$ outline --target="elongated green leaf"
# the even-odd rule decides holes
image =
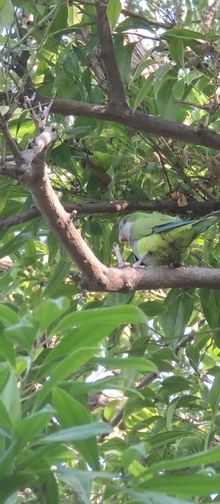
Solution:
[[[207,38],[207,36],[205,34],[191,30],[190,30],[183,28],[173,28],[169,30],[164,34],[164,37],[169,38],[175,38],[173,37],[181,38],[187,40],[206,40]]]
[[[96,348],[83,347],[72,352],[67,356],[60,361],[62,362],[52,364],[48,370],[49,374],[49,379],[39,391],[36,398],[35,404],[36,408],[48,395],[52,391],[56,384],[70,376],[94,355]]]
[[[55,388],[53,392],[53,404],[57,411],[57,417],[62,428],[66,428],[79,425],[88,424],[92,422],[91,416],[89,412],[79,401],[72,397],[65,391],[59,388]],[[95,437],[91,437],[85,441],[76,441],[75,444],[76,447],[85,459],[92,469],[97,470],[99,469],[99,463],[97,443]]]
[[[61,297],[56,299],[50,300],[49,299],[42,302],[38,308],[35,314],[35,316],[39,322],[41,327],[42,331],[44,331],[58,318],[68,309],[70,305],[70,300],[66,297]]]
[[[184,65],[184,44],[182,39],[180,38],[174,37],[176,38],[168,38],[169,48],[170,54],[174,61],[181,67],[185,66]]]
[[[14,428],[13,435],[14,439],[19,441],[19,450],[26,444],[31,441],[36,437],[40,435],[55,411],[49,405],[41,410],[22,419],[20,421]]]
[[[88,439],[94,436],[99,436],[105,434],[110,433],[114,430],[110,425],[102,423],[91,423],[93,424],[88,424],[70,428],[68,429],[62,430],[56,433],[46,436],[39,441],[39,443],[49,443],[72,442],[80,440]]]
[[[210,327],[214,329],[220,325],[220,298],[218,294],[218,293],[211,289],[201,289],[200,292],[200,297],[205,317]]]
[[[38,484],[39,482],[37,477],[35,473],[34,472],[22,471],[16,471],[16,472],[2,479],[0,487],[0,502],[5,502],[8,497],[13,494],[14,494],[15,491],[26,487],[30,487]]]
[[[9,415],[11,424],[16,425],[19,421],[21,416],[20,395],[17,385],[17,381],[15,372],[13,368],[7,363],[7,368],[8,376],[7,380],[1,390],[1,400],[5,407]],[[1,371],[0,374],[1,376]]]
[[[15,311],[8,306],[6,305],[1,304],[0,307],[0,322],[5,326],[7,326],[18,323],[19,322],[19,318]]]
[[[0,258],[11,254],[19,249],[22,245],[26,243],[30,236],[28,233],[22,233],[14,237],[5,244],[0,247]]]
[[[125,493],[132,498],[134,503],[136,504],[140,503],[147,504],[191,504],[193,503],[188,500],[186,501],[181,499],[165,495],[161,493],[144,491],[143,492],[127,489],[129,490],[125,490]]]
[[[133,110],[134,111],[140,106],[145,99],[147,99],[149,93],[152,86],[152,83],[153,77],[149,76],[148,79],[144,80],[143,83],[138,92],[134,103]]]
[[[118,20],[121,10],[121,4],[120,0],[110,0],[108,1],[107,10],[107,15],[112,29],[114,28]]]
[[[217,374],[214,379],[212,386],[210,389],[208,396],[210,404],[210,407],[211,405],[213,411],[218,410],[219,406],[220,398],[220,373],[217,373]]]
[[[8,326],[4,331],[5,336],[9,342],[13,342],[25,349],[25,350],[30,351],[34,342],[38,329],[38,322],[27,316],[20,319],[18,323]]]
[[[184,94],[185,88],[185,83],[183,79],[178,81],[173,85],[172,89],[173,97],[177,100],[178,100],[182,99]]]
[[[162,327],[165,334],[171,344],[174,348],[179,341],[184,335],[184,332],[192,312],[193,308],[193,296],[188,293],[182,293],[174,289],[168,295],[164,303],[164,310],[160,318]]]
[[[0,5],[0,29],[1,31],[5,28],[11,25],[13,22],[14,15],[13,10],[13,5],[11,1],[12,0],[4,0]]]
[[[90,352],[88,358],[91,358],[94,354],[97,349],[97,345],[101,342],[103,338],[109,334],[112,330],[111,325],[107,326],[100,326],[97,328],[96,324],[94,324],[88,328],[86,327],[81,327],[75,330],[71,330],[71,334],[62,339],[58,345],[54,348],[45,360],[45,365],[39,372],[39,376],[41,376],[50,373],[50,363],[55,360],[63,358],[68,354],[75,352],[79,352],[80,350],[85,351],[85,348],[89,348],[89,344],[93,345],[93,355]],[[85,361],[88,360],[84,354]]]
[[[67,485],[76,492],[76,493],[79,497],[81,502],[84,504],[89,504],[91,503],[90,494],[91,496],[92,484],[92,473],[88,474],[88,475],[87,479],[86,477],[83,478],[78,475],[77,472],[71,470],[71,469],[67,468],[67,470],[64,470],[60,473],[58,473],[58,477],[60,481],[61,481]]]
[[[208,474],[204,473],[198,474],[193,474],[183,475],[175,474],[175,478],[173,475],[161,475],[161,477],[156,476],[151,479],[140,485],[140,487],[150,490],[160,492],[165,492],[172,495],[189,497],[196,496],[205,496],[207,495],[220,492],[220,475],[215,475]]]
[[[172,460],[163,461],[153,465],[146,471],[146,477],[151,474],[156,473],[160,471],[166,471],[179,469],[209,464],[210,465],[215,463],[219,461],[220,455],[220,446],[215,447],[210,449],[206,451],[201,452],[184,457],[180,458],[176,458]]]
[[[71,328],[79,326],[81,327],[88,326],[92,323],[101,324],[110,324],[113,328],[123,324],[131,324],[146,323],[147,319],[143,312],[137,307],[132,305],[122,305],[113,307],[76,312],[68,315],[61,320],[56,327],[54,331],[59,331],[63,332]]]
[[[7,337],[4,336],[4,334],[2,334],[0,340],[0,355],[5,358],[4,359],[8,360],[10,364],[14,367],[15,365],[15,356],[16,358],[15,350],[14,350],[12,342],[8,341]]]
[[[0,482],[6,476],[11,474],[12,470],[13,470],[14,458],[16,456],[17,448],[17,442],[12,442],[9,447],[4,453],[0,459]],[[0,487],[1,489],[1,484]]]
[[[61,258],[55,269],[50,277],[46,287],[44,291],[44,296],[50,296],[56,289],[59,285],[66,277],[70,269],[71,265],[71,261],[66,257],[61,257]]]
[[[128,357],[123,359],[117,358],[96,358],[95,357],[94,362],[104,366],[109,367],[113,369],[134,369],[135,371],[144,372],[153,372],[157,373],[158,369],[154,363],[148,359],[143,358],[139,357]]]

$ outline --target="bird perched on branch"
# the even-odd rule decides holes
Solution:
[[[181,264],[188,254],[188,248],[192,241],[199,235],[204,232],[220,220],[220,211],[218,211],[196,220],[184,220],[157,212],[149,214],[150,213],[137,212],[128,215],[121,219],[119,223],[119,240],[128,242],[137,260],[136,267],[142,264],[148,266],[153,266],[168,265],[177,266]]]

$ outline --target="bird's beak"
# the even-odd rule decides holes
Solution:
[[[124,237],[123,233],[119,233],[119,242],[121,242],[121,243],[126,241],[125,237]]]

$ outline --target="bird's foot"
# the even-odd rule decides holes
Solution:
[[[184,265],[178,262],[173,261],[173,263],[172,261],[169,265],[169,267],[174,269],[182,267],[186,267]]]
[[[113,246],[113,250],[117,259],[118,263],[118,267],[120,268],[124,267],[128,265],[129,264],[125,262],[122,257],[119,246],[117,243],[114,243]]]
[[[136,262],[131,266],[134,268],[144,268],[148,267],[143,263],[144,256],[143,256],[136,261],[138,262]]]

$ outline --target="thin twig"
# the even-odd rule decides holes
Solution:
[[[187,206],[179,207],[177,203],[170,199],[165,200],[149,201],[126,201],[126,200],[107,202],[83,203],[79,204],[69,203],[63,203],[65,210],[69,213],[76,211],[78,216],[100,214],[123,214],[138,210],[146,211],[160,211],[176,215],[181,215],[187,218],[189,214],[195,216],[203,216],[207,214],[220,209],[220,202],[216,202],[206,201],[202,202],[196,201],[188,201]],[[26,222],[40,216],[40,213],[35,207],[25,212],[2,219],[0,219],[0,229],[6,229]]]
[[[7,124],[3,115],[1,113],[0,116],[0,129],[2,132],[10,149],[13,154],[16,164],[19,165],[23,160],[22,154],[21,152],[17,146],[16,142],[14,141],[8,128]]]
[[[149,385],[157,376],[157,374],[155,373],[149,373],[139,382],[140,383],[136,385],[135,390],[140,390]],[[114,427],[118,425],[121,421],[123,418],[124,411],[125,409],[125,405],[121,408],[115,416],[110,423],[111,426]],[[104,435],[105,438],[108,435]],[[123,428],[123,426],[119,426],[122,428]],[[102,438],[101,440],[103,440],[103,435]]]
[[[161,28],[168,29],[173,27],[174,25],[174,23],[167,23],[156,21],[151,18],[149,18],[144,15],[140,13],[137,13],[127,9],[121,9],[122,14],[123,14],[126,16],[132,17],[136,19],[138,19],[148,26],[152,26],[156,28]]]

